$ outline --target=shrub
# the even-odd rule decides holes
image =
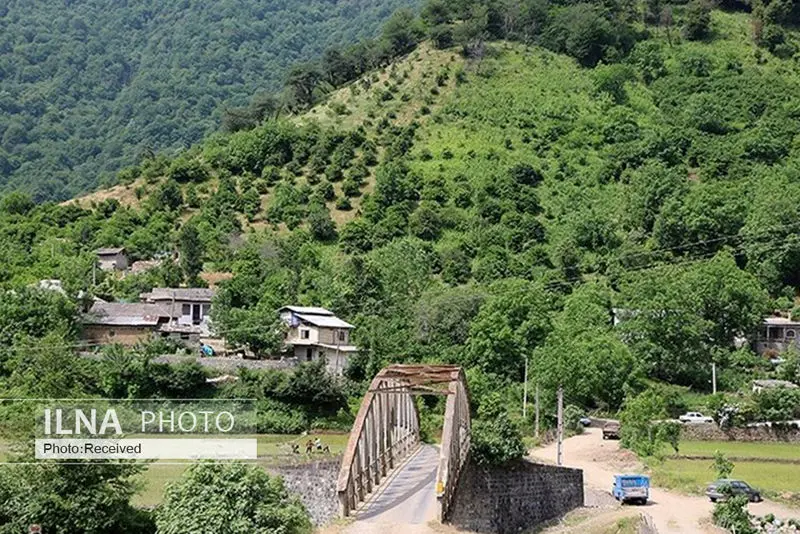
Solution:
[[[344,196],[337,199],[335,206],[337,210],[344,211],[348,211],[352,209],[351,202],[347,196]]]
[[[705,39],[710,35],[711,13],[711,4],[706,0],[693,0],[686,9],[686,18],[684,24],[683,32],[685,37],[690,40],[701,40]]]
[[[520,459],[526,454],[526,449],[522,439],[522,435],[517,425],[510,420],[507,413],[500,413],[488,420],[477,420],[473,422],[472,433],[471,452],[473,460],[479,465],[503,465]]]
[[[195,158],[180,157],[173,161],[168,171],[168,177],[181,183],[190,182],[200,182],[205,180],[209,177],[209,173],[206,167],[199,161]]]
[[[192,465],[179,481],[168,485],[163,503],[156,512],[156,523],[159,534],[181,534],[187,532],[207,533],[222,532],[233,534],[242,534],[254,532],[280,532],[284,534],[311,534],[312,527],[308,514],[299,499],[289,494],[280,477],[272,477],[260,467],[237,463],[202,462]]]

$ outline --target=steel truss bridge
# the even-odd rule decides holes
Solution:
[[[403,462],[420,447],[420,421],[415,397],[422,395],[439,395],[447,397],[438,467],[436,474],[436,511],[440,521],[446,521],[458,479],[469,453],[471,428],[468,392],[465,375],[461,367],[452,365],[407,365],[395,364],[382,369],[375,377],[362,401],[342,462],[337,485],[341,516],[346,517],[359,508]]]

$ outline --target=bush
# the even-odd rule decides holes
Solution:
[[[685,37],[690,40],[701,40],[705,39],[710,35],[711,13],[711,4],[706,0],[693,0],[686,9],[686,19],[684,25],[683,32]]]
[[[351,203],[348,197],[345,196],[337,199],[335,206],[337,210],[344,211],[348,211],[352,209]]]
[[[473,421],[472,431],[471,452],[473,460],[479,465],[503,465],[521,459],[526,453],[526,449],[522,439],[522,435],[518,426],[509,419],[507,413],[501,413],[489,420],[479,420]]]
[[[727,498],[723,501],[716,504],[713,513],[713,520],[715,524],[730,531],[739,534],[755,534],[756,530],[751,524],[750,520],[751,516],[747,510],[748,498],[746,495],[733,495],[730,487],[725,487],[722,491],[727,493]]]
[[[207,169],[201,162],[194,158],[181,157],[174,160],[170,166],[168,173],[168,177],[178,182],[184,183],[189,182],[201,182],[205,180],[209,177],[209,173]]]
[[[157,529],[160,534],[182,534],[186,532],[243,534],[255,532],[280,532],[284,534],[311,534],[312,526],[307,512],[298,498],[289,494],[281,478],[268,475],[261,467],[237,463],[202,462],[192,465],[179,481],[168,485],[162,505],[157,509],[156,516]]]

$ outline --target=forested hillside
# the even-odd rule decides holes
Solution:
[[[800,381],[800,354],[787,350],[778,366],[749,349],[763,318],[777,310],[798,317],[800,257],[800,71],[796,3],[786,1],[727,3],[719,10],[704,2],[516,2],[427,0],[418,16],[407,10],[393,15],[372,42],[330,50],[318,60],[293,66],[282,90],[249,101],[228,117],[228,128],[177,154],[150,154],[118,175],[118,186],[67,203],[37,202],[22,192],[0,198],[0,389],[8,398],[193,396],[199,393],[259,399],[260,431],[297,433],[313,428],[347,427],[353,418],[346,399],[359,397],[375,372],[389,362],[441,362],[461,364],[467,371],[475,420],[473,444],[519,435],[516,425],[531,431],[532,411],[522,416],[521,401],[527,361],[529,386],[541,390],[542,424],[551,426],[557,388],[563,385],[569,421],[588,411],[623,415],[626,445],[656,451],[652,421],[675,416],[699,395],[728,424],[800,418],[798,389],[752,395],[751,379],[763,377]],[[352,339],[360,349],[340,382],[318,365],[291,372],[242,370],[237,381],[209,392],[200,366],[154,364],[163,345],[96,348],[99,358],[82,358],[78,311],[88,297],[131,302],[154,287],[202,284],[201,274],[231,274],[219,287],[211,312],[217,333],[263,357],[275,354],[281,344],[276,309],[287,304],[324,306],[356,326]],[[146,272],[119,277],[94,270],[96,247],[125,246],[132,259],[176,258]],[[422,407],[424,433],[430,437],[444,404],[435,397]],[[34,288],[40,279],[61,279],[66,294]],[[37,466],[12,480],[55,480]],[[12,507],[0,507],[21,528],[31,520]],[[712,363],[716,365],[719,394],[710,396]],[[518,438],[510,456],[525,450]]]
[[[81,0],[67,3],[12,0],[0,6],[0,190],[20,189],[33,193],[36,200],[68,198],[110,180],[120,168],[138,162],[144,154],[190,146],[219,127],[224,108],[246,105],[258,91],[274,91],[282,86],[288,67],[302,60],[314,59],[331,46],[341,46],[374,36],[386,18],[398,7],[415,6],[416,0],[330,0],[267,2],[256,1],[114,2],[106,0]]]
[[[797,288],[800,248],[793,229],[800,223],[799,132],[800,87],[797,64],[792,56],[752,40],[755,13],[712,11],[703,5],[676,6],[671,25],[642,26],[621,7],[611,12],[586,4],[551,8],[537,38],[528,36],[520,22],[492,30],[491,20],[507,20],[474,3],[455,13],[433,0],[423,10],[422,19],[384,29],[383,38],[395,51],[412,50],[409,55],[382,70],[367,73],[324,97],[308,113],[213,137],[174,158],[151,157],[125,175],[129,183],[117,189],[127,201],[35,206],[21,194],[8,195],[2,203],[2,285],[17,288],[43,278],[61,278],[72,294],[82,289],[109,299],[129,299],[153,286],[196,280],[200,269],[233,272],[215,304],[216,324],[234,340],[268,351],[271,342],[256,326],[274,321],[274,309],[289,302],[328,306],[356,323],[358,344],[369,349],[350,371],[361,378],[389,360],[451,360],[469,367],[476,389],[499,380],[518,385],[526,357],[533,356],[537,377],[551,395],[557,382],[569,382],[572,398],[585,406],[619,407],[625,393],[641,388],[650,379],[706,390],[712,358],[721,367],[721,383],[734,390],[755,373],[766,372],[753,354],[734,345],[737,336],[754,334],[762,316],[774,308],[791,309]],[[91,285],[92,249],[123,244],[137,260],[179,250],[188,263],[118,280],[107,277]],[[630,311],[620,327],[611,328],[611,307]],[[795,34],[778,26],[785,47],[794,46]],[[437,39],[417,46],[426,31]],[[593,48],[597,39],[617,45]],[[571,47],[582,36],[587,46]],[[323,72],[324,63],[306,70]]]

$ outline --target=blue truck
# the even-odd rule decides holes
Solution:
[[[649,491],[650,481],[649,476],[637,474],[627,474],[625,475],[615,475],[612,491],[612,495],[619,501],[623,503],[633,503],[646,504],[649,497]]]

